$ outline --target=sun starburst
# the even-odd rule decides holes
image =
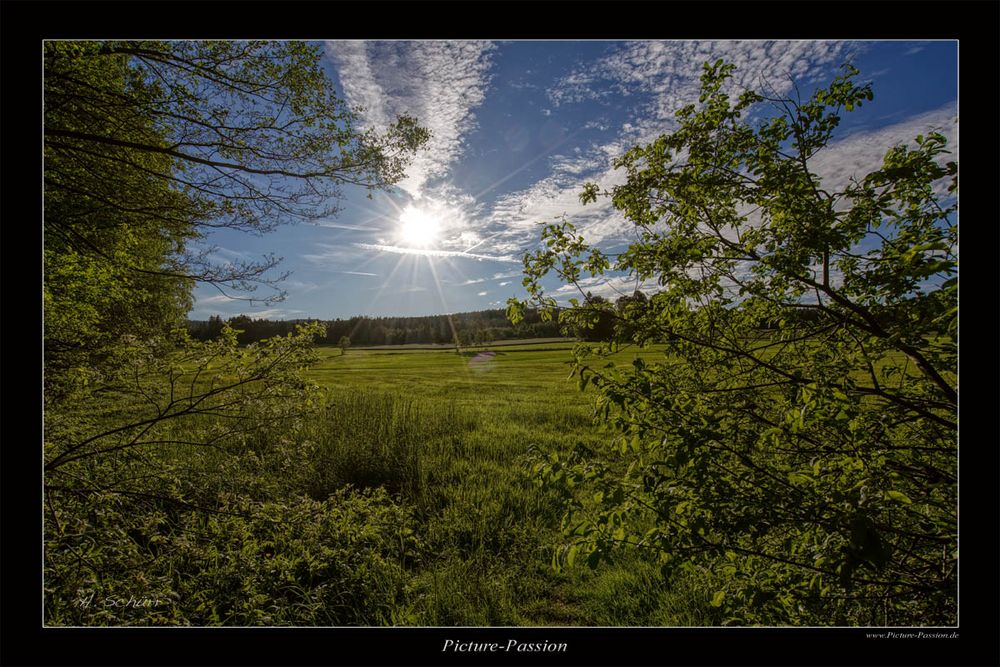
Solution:
[[[440,223],[436,217],[421,209],[414,206],[406,206],[399,218],[400,226],[399,230],[401,241],[408,245],[423,248],[431,247],[437,239],[440,231]]]

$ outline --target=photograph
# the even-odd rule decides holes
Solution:
[[[539,37],[459,31],[457,36],[325,34],[321,21],[288,35],[261,22],[252,36],[121,29],[56,30],[27,45],[40,105],[36,133],[24,140],[38,181],[37,328],[40,462],[17,473],[36,514],[37,560],[24,574],[31,603],[18,618],[37,637],[62,638],[45,664],[811,664],[826,652],[826,664],[986,664],[970,589],[983,553],[959,561],[959,539],[983,528],[959,517],[961,480],[974,490],[959,468],[959,104],[959,63],[973,53],[962,39],[933,30],[892,36],[789,36]],[[190,643],[218,642],[214,651],[189,655]]]

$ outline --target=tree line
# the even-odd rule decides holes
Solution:
[[[356,316],[349,318],[320,321],[326,333],[316,339],[319,344],[339,346],[345,337],[351,346],[373,346],[423,344],[468,346],[507,340],[568,337],[590,342],[610,341],[629,342],[637,331],[629,315],[648,304],[650,297],[640,290],[613,300],[587,292],[582,301],[592,316],[587,321],[574,321],[556,316],[548,320],[538,309],[526,309],[524,319],[512,324],[505,309],[499,309],[414,317],[382,317]],[[219,339],[226,325],[235,330],[238,343],[243,346],[277,336],[293,334],[299,324],[316,321],[307,319],[271,320],[241,314],[227,319],[215,314],[207,320],[187,320],[187,330],[190,337],[201,342]],[[764,318],[754,328],[759,332],[773,331],[780,327],[780,320]],[[815,312],[807,310],[788,315],[797,321],[806,322],[814,321],[818,316]]]
[[[427,344],[455,344],[463,346],[513,339],[549,338],[573,334],[553,320],[543,322],[537,311],[529,311],[524,320],[512,326],[502,308],[482,311],[414,317],[378,317],[358,316],[320,322],[325,329],[325,335],[317,337],[319,344],[338,345],[345,336],[351,346],[365,346]],[[204,341],[215,340],[222,335],[225,324],[237,331],[237,341],[243,345],[257,342],[276,336],[286,336],[307,320],[280,320],[254,319],[246,315],[235,316],[224,321],[220,315],[213,315],[207,320],[189,320],[187,324],[189,336],[197,340]]]

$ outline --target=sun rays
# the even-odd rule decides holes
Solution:
[[[332,223],[324,225],[343,240],[337,255],[350,255],[350,248],[357,249],[357,260],[344,273],[361,276],[379,277],[366,294],[362,308],[369,312],[387,308],[398,309],[400,304],[422,302],[430,298],[443,313],[467,306],[469,296],[461,287],[469,282],[468,275],[481,275],[483,261],[509,265],[522,263],[520,258],[507,254],[490,254],[489,249],[495,239],[503,236],[503,232],[482,234],[481,224],[470,218],[470,202],[427,196],[412,198],[381,193],[368,206],[352,203],[361,215],[361,223],[347,224]]]

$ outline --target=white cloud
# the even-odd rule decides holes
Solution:
[[[332,272],[337,272],[340,270],[335,267],[344,263],[353,262],[357,260],[357,253],[351,246],[345,245],[334,245],[322,243],[314,243],[314,247],[318,248],[320,252],[301,254],[300,258],[314,265],[318,268],[328,270]]]
[[[339,78],[349,104],[364,107],[363,118],[365,127],[385,128],[397,114],[405,113],[416,117],[421,124],[431,130],[432,136],[425,150],[418,155],[407,170],[407,177],[398,185],[418,200],[428,180],[446,174],[452,162],[460,156],[464,147],[464,135],[477,127],[474,111],[485,99],[493,46],[490,42],[466,41],[428,41],[397,41],[348,42],[332,41],[326,42],[326,53],[336,66]]]
[[[221,294],[204,298],[198,297],[196,301],[198,306],[201,306],[209,304],[228,303],[238,300]]]
[[[364,226],[345,224],[328,220],[315,222],[315,224],[323,227],[341,229],[353,231],[365,231],[370,232],[373,228]]]
[[[266,309],[266,310],[244,313],[248,316],[254,319],[284,318],[289,315],[301,313],[304,311],[298,310],[272,309]]]
[[[242,299],[229,299],[220,295],[217,297],[199,298],[195,308],[187,315],[192,319],[206,319],[213,315],[220,315],[226,320],[241,315],[245,315],[253,319],[280,319],[300,317],[305,311],[297,309],[271,308],[254,311],[247,311],[247,302]],[[229,307],[215,308],[204,307],[209,304],[222,304],[224,303]]]
[[[957,104],[953,102],[932,111],[924,113],[878,129],[857,131],[831,143],[810,159],[810,167],[821,177],[823,186],[828,190],[838,189],[846,186],[852,176],[861,177],[880,166],[885,153],[892,147],[901,144],[915,147],[915,136],[935,131],[939,132],[947,139],[947,149],[952,152],[941,161],[957,160],[958,145]]]
[[[377,244],[355,243],[354,246],[364,249],[397,254],[425,256],[430,257],[451,257],[493,261],[497,262],[520,263],[517,258],[510,256],[499,256],[478,254],[459,251],[453,251],[418,248],[411,248]]]
[[[599,121],[596,120],[592,121],[588,121],[582,128],[586,130],[595,129],[601,131],[607,131],[610,127],[607,121]]]
[[[487,291],[477,292],[477,296],[484,296],[488,295],[488,293]]]
[[[207,248],[197,245],[193,245],[190,250],[206,252],[206,260],[219,265],[226,266],[253,261],[253,256],[248,252],[234,250],[222,247],[215,246]]]
[[[720,42],[674,41],[666,42],[619,42],[602,58],[574,70],[547,92],[554,105],[602,98],[612,93],[617,96],[644,95],[629,120],[623,123],[615,140],[566,155],[557,155],[550,158],[551,175],[522,190],[505,195],[496,201],[488,219],[492,228],[503,230],[495,247],[504,252],[521,252],[537,243],[541,224],[552,223],[564,215],[591,244],[626,239],[631,227],[605,197],[585,206],[578,200],[584,182],[591,181],[608,190],[624,181],[623,171],[611,169],[611,160],[636,144],[646,143],[675,126],[674,115],[680,107],[698,101],[703,62],[722,58],[737,65],[734,77],[727,85],[729,94],[769,86],[780,95],[792,92],[795,82],[813,82],[832,76],[840,65],[868,46],[862,42],[788,41],[726,41]],[[947,108],[884,130],[834,144],[814,159],[814,167],[825,178],[843,177],[862,165],[877,166],[884,152],[896,140],[912,139],[920,123],[929,126],[947,121]],[[609,129],[593,120],[584,127]]]
[[[595,203],[584,205],[579,198],[584,181],[594,181],[602,188],[608,189],[625,181],[625,173],[611,168],[611,158],[624,150],[624,145],[615,143],[591,148],[575,156],[556,155],[550,161],[551,174],[523,190],[510,193],[496,200],[487,220],[491,228],[501,230],[493,247],[498,251],[520,253],[538,243],[542,225],[559,222],[565,216],[590,243],[594,244],[621,237],[632,226],[613,207],[609,199],[600,198]]]
[[[636,96],[636,116],[633,127],[626,123],[621,134],[641,142],[649,140],[651,132],[659,133],[672,126],[675,112],[686,104],[696,103],[700,90],[700,79],[703,63],[721,58],[735,65],[736,70],[728,85],[729,92],[760,88],[763,83],[781,93],[791,91],[793,79],[800,82],[814,80],[867,46],[863,42],[827,41],[634,41],[617,43],[604,58],[580,66],[547,91],[550,99],[556,106],[607,97],[614,99]]]
[[[304,292],[308,292],[318,288],[318,284],[312,282],[287,279],[280,284],[280,287],[293,289],[300,293]]]
[[[553,295],[559,303],[568,303],[569,298],[582,299],[585,294],[603,297],[613,301],[619,297],[633,294],[637,290],[650,294],[656,291],[658,287],[655,282],[639,282],[634,277],[624,276],[597,276],[578,280],[576,284],[565,284],[554,290]]]

